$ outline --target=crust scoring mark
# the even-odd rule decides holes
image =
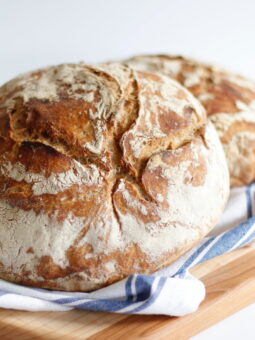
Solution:
[[[147,193],[141,182],[141,176],[149,158],[156,152],[163,149],[165,150],[174,148],[171,141],[166,145],[160,143],[157,148],[148,156],[144,159],[140,166],[139,172],[136,174],[131,170],[130,166],[123,157],[123,148],[120,143],[124,135],[128,133],[136,123],[139,118],[140,105],[139,96],[139,87],[137,79],[135,75],[135,71],[131,70],[125,87],[121,88],[117,83],[115,79],[106,72],[100,71],[90,68],[89,70],[97,76],[104,78],[107,82],[114,83],[117,94],[115,101],[108,109],[107,118],[108,116],[108,138],[107,143],[111,150],[110,155],[107,159],[111,163],[109,168],[106,162],[102,162],[102,157],[94,153],[91,148],[84,157],[79,154],[75,155],[71,149],[71,153],[68,146],[63,138],[61,140],[62,147],[60,149],[53,138],[60,138],[49,132],[42,132],[42,137],[33,135],[32,130],[36,130],[38,135],[38,129],[34,128],[32,116],[28,116],[21,126],[21,136],[16,134],[17,127],[19,130],[19,118],[11,124],[11,129],[14,139],[18,136],[18,140],[25,141],[32,143],[37,140],[44,144],[48,145],[66,155],[72,157],[83,165],[88,164],[94,164],[102,170],[106,176],[110,175],[111,178],[116,177],[115,183],[111,187],[115,188],[120,178],[124,178],[128,181],[133,182],[139,189],[140,194],[147,200],[151,202],[151,197]],[[124,111],[125,115],[132,118],[125,122],[125,127],[121,129],[112,122],[111,122],[117,111]],[[53,105],[56,100],[57,94],[60,91],[55,87],[53,93],[49,98],[52,98],[50,102],[45,104],[43,97],[46,93],[42,91],[42,99],[39,100],[32,99],[32,102],[44,105]],[[61,71],[64,78],[68,84],[74,81],[74,78],[69,76],[63,67]],[[178,147],[188,143],[198,133],[195,129],[188,139],[179,144]],[[12,112],[12,116],[18,112],[22,112],[23,102],[17,101],[17,109]],[[33,93],[33,88],[28,91],[25,97],[28,104]],[[32,125],[24,135],[24,129],[29,128],[30,121]],[[142,77],[151,77],[147,74],[143,74]],[[40,72],[35,76],[40,78]],[[76,102],[71,101],[73,107]],[[61,87],[65,90],[64,83]],[[42,76],[44,82],[47,80]],[[121,133],[117,133],[120,129]]]

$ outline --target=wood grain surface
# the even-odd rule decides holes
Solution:
[[[206,298],[197,312],[183,317],[151,316],[135,315],[131,316],[108,313],[104,313],[75,310],[64,312],[29,312],[10,310],[0,310],[0,340],[11,340],[15,339],[22,340],[38,339],[45,340],[87,339],[92,340],[170,340],[182,340],[187,339],[255,301],[255,247],[245,247],[230,253],[216,258],[192,268],[192,273],[205,283],[207,292]]]

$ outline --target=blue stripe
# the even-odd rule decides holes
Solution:
[[[254,207],[255,195],[255,190],[253,193],[253,197],[251,194],[252,197],[253,205]],[[254,182],[253,184],[255,184]],[[254,214],[253,213],[253,215],[254,215]]]
[[[251,184],[247,186],[246,190],[246,194],[247,208],[247,218],[251,218],[253,214],[252,213],[252,203],[251,192],[251,188],[252,184]]]
[[[154,294],[150,296],[150,297],[146,302],[130,311],[127,312],[127,314],[131,314],[140,312],[145,309],[152,305],[157,299],[161,292],[168,278],[166,277],[161,277],[158,284],[157,288]]]
[[[8,293],[0,291],[0,296],[8,295]]]
[[[133,296],[131,288],[133,277],[134,279],[134,275],[130,275],[127,280],[125,285],[125,289],[126,295],[128,301],[133,300]]]
[[[110,300],[104,299],[87,301],[79,304],[78,302],[84,300],[84,298],[67,298],[54,300],[51,302],[67,305],[77,302],[73,307],[83,309],[87,309],[97,311],[106,311],[115,312],[136,303],[133,300],[133,295],[131,291],[131,285],[134,278],[136,277],[136,282],[135,284],[137,293],[136,297],[136,301],[144,301],[150,297],[151,291],[151,286],[155,278],[148,275],[132,275],[126,280],[125,290],[127,295],[127,299],[119,300]]]
[[[189,267],[200,253],[214,240],[214,238],[210,238],[201,246],[189,257],[178,271],[173,276],[173,277],[179,275],[183,272],[185,272],[185,270],[189,268]]]
[[[54,300],[49,300],[52,302],[62,304],[69,304],[80,301],[84,300],[86,298],[76,297],[78,298],[72,297],[68,298],[70,297],[66,298],[62,298]]]
[[[87,297],[76,297],[78,298],[73,297],[63,298],[52,300],[52,302],[62,304],[70,304],[84,300]],[[128,301],[132,301],[133,299],[133,295],[131,290],[131,286],[134,275],[130,275],[127,280],[125,285],[125,289],[126,295]],[[92,300],[92,302],[96,301],[100,301],[98,300]],[[106,300],[109,301],[111,300]],[[91,302],[90,300],[89,302]],[[88,299],[89,301],[89,298]]]
[[[239,245],[238,248],[240,248],[245,245],[251,241],[255,238],[255,230],[252,234]]]
[[[135,283],[136,293],[136,301],[143,301],[147,300],[150,296],[151,295],[151,291],[152,285],[155,279],[155,277],[150,275],[138,275]]]
[[[204,257],[200,259],[198,263],[201,263],[215,257],[225,253],[234,247],[237,242],[252,228],[255,222],[255,217],[248,219],[247,221],[242,223],[237,227],[224,233],[223,234],[215,244],[209,250],[204,256]]]
[[[104,311],[115,312],[119,310],[134,304],[134,302],[129,300],[129,301],[125,299],[126,300],[120,301],[122,300],[106,300],[102,299],[100,300],[96,300],[78,304],[72,307],[83,309],[86,309],[96,311]]]

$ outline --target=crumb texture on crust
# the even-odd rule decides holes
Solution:
[[[196,99],[183,87],[167,76],[137,71],[118,63],[90,65],[78,64],[54,66],[23,75],[4,85],[0,91],[0,276],[5,279],[24,284],[47,288],[74,291],[88,291],[107,285],[135,272],[150,273],[172,262],[209,232],[220,216],[228,196],[229,188],[228,172],[223,150],[212,124],[206,123],[205,111]]]
[[[137,56],[123,62],[129,65],[134,69],[139,70],[165,74],[176,80],[186,87],[204,106],[208,116],[215,126],[218,132],[225,151],[230,173],[231,185],[234,186],[246,185],[255,180],[255,82],[234,74],[215,66],[208,65],[192,59],[179,56],[161,55],[145,56]]]

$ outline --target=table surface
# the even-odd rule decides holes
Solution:
[[[191,274],[204,282],[206,289],[206,297],[197,311],[183,317],[175,318],[159,315],[131,315],[97,312],[81,310],[72,310],[64,312],[28,312],[6,309],[0,310],[0,338],[7,340],[18,339],[22,340],[37,339],[85,340],[120,340],[132,340],[136,339],[150,340],[161,339],[185,340],[238,311],[255,302],[255,247],[244,247],[194,266],[191,270]],[[237,331],[237,335],[253,334],[252,332],[239,327]],[[226,327],[219,335],[219,338],[230,339],[229,334],[225,335]]]
[[[196,0],[189,1],[181,0],[131,0],[127,1],[111,0],[89,0],[45,0],[40,2],[31,0],[11,0],[9,1],[0,1],[0,39],[1,43],[0,64],[0,84],[19,73],[50,64],[85,60],[90,62],[121,58],[135,54],[144,53],[167,53],[184,54],[196,57],[206,61],[215,62],[221,65],[255,79],[255,51],[254,40],[255,22],[254,18],[255,2],[251,0],[234,1],[230,0],[216,0],[212,1]],[[254,326],[255,305],[252,305],[192,338],[194,340],[226,339],[239,340],[241,336],[247,340],[254,339],[255,324]]]

